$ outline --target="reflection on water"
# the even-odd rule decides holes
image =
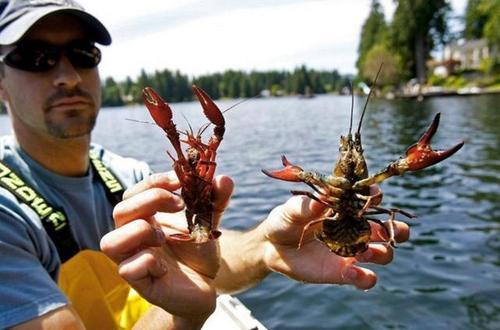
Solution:
[[[378,286],[366,293],[347,287],[303,284],[290,281],[274,273],[255,289],[238,295],[259,319],[271,329],[381,329],[385,328],[408,329],[500,329],[500,195],[499,190],[500,176],[500,96],[429,98],[420,103],[409,100],[394,101],[374,100],[369,104],[362,130],[365,154],[371,174],[404,154],[407,147],[416,142],[438,112],[442,112],[440,128],[432,140],[435,148],[447,148],[462,140],[467,142],[457,154],[435,167],[388,180],[382,184],[385,206],[402,208],[418,215],[417,220],[411,220],[412,238],[396,250],[394,262],[388,266],[368,266],[379,274]],[[285,154],[290,160],[306,169],[329,173],[336,159],[339,135],[348,133],[350,97],[322,96],[307,100],[289,98],[252,100],[227,113],[227,132],[218,155],[218,172],[233,176],[237,188],[223,223],[228,228],[248,228],[263,219],[271,209],[289,198],[289,189],[302,189],[307,187],[269,179],[259,171],[263,168],[280,168],[280,155]],[[171,162],[165,152],[170,146],[160,130],[154,126],[126,120],[126,118],[149,121],[145,108],[139,107],[103,111],[93,138],[118,153],[146,160],[158,171],[168,170]],[[195,129],[206,122],[197,103],[173,104],[178,127],[187,127],[180,113],[184,114]],[[355,110],[355,124],[359,117],[364,99],[357,98]],[[222,109],[229,107],[233,101],[218,102]],[[7,132],[6,118],[2,118],[3,131]]]

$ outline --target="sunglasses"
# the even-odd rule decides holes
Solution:
[[[25,71],[36,72],[46,72],[54,68],[64,54],[74,68],[81,69],[90,69],[95,67],[101,62],[101,52],[91,41],[72,41],[66,45],[58,46],[39,41],[26,41],[19,44],[11,51],[7,54],[0,58],[5,64],[11,67]]]

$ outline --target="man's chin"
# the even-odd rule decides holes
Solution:
[[[95,125],[95,121],[90,121],[92,122],[88,122],[77,124],[78,123],[73,123],[69,125],[48,125],[47,128],[50,135],[56,138],[63,139],[71,139],[85,137],[90,135]]]

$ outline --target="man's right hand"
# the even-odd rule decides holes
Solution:
[[[101,250],[118,264],[120,275],[148,301],[173,315],[174,324],[191,327],[200,327],[215,308],[216,292],[212,284],[220,264],[219,242],[215,240],[200,244],[173,241],[168,237],[172,233],[186,230],[186,223],[183,211],[184,203],[180,197],[173,193],[180,185],[176,177],[171,172],[154,175],[127,190],[124,196],[124,200],[115,207],[114,214],[116,229],[104,236],[101,242]],[[214,181],[215,197],[215,220],[217,224],[232,194],[233,182],[227,177],[219,177]]]

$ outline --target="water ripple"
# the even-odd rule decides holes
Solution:
[[[440,127],[432,142],[436,148],[447,148],[462,140],[466,141],[464,148],[450,159],[429,169],[390,179],[380,185],[384,193],[383,205],[403,208],[420,216],[411,222],[412,238],[395,251],[395,260],[388,266],[366,266],[378,272],[378,286],[366,293],[347,287],[295,283],[275,273],[256,288],[239,295],[255,316],[271,329],[474,329],[500,329],[500,188],[500,128],[499,96],[456,97],[427,99],[420,103],[409,100],[386,101],[375,100],[369,105],[362,130],[365,153],[371,173],[384,168],[387,164],[403,155],[407,147],[417,141],[437,113],[442,112]],[[281,168],[280,156],[285,153],[290,160],[307,169],[329,174],[337,157],[339,135],[347,133],[351,97],[335,96],[321,96],[308,101],[294,98],[260,99],[242,104],[227,114],[227,133],[219,151],[217,172],[232,176],[237,188],[222,223],[232,228],[249,228],[265,218],[271,209],[289,198],[289,189],[307,189],[306,185],[296,185],[271,179],[261,174],[261,169]],[[121,154],[146,160],[157,171],[169,170],[172,163],[164,151],[172,149],[163,134],[156,126],[129,121],[124,118],[149,121],[147,110],[140,106],[102,112],[94,134],[94,140]],[[195,128],[206,122],[198,104],[190,102],[172,105],[179,128],[186,128],[182,113]],[[355,121],[359,118],[364,99],[356,98]],[[1,117],[4,131],[8,132],[8,119]],[[219,102],[221,108],[228,108],[234,101]]]

